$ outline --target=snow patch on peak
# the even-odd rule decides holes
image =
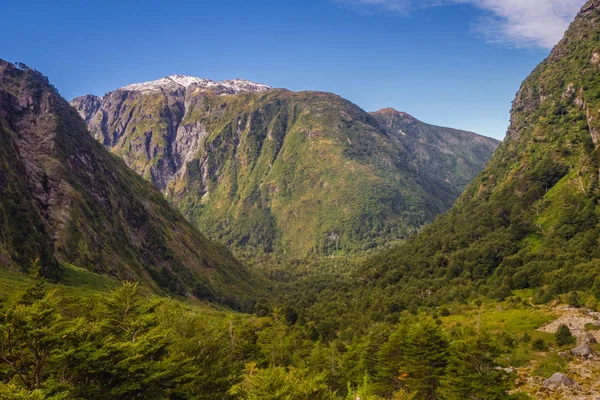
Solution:
[[[186,89],[194,85],[197,90],[214,90],[221,94],[236,94],[242,92],[251,92],[264,91],[272,89],[270,86],[241,79],[236,79],[220,81],[214,81],[207,79],[183,75],[173,75],[153,81],[133,84],[124,87],[119,90],[142,92],[147,91],[166,90],[175,90],[179,88]]]

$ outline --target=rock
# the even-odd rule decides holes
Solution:
[[[584,332],[581,342],[584,343],[590,344],[594,344],[598,343],[598,340],[589,332]]]
[[[557,388],[561,386],[574,386],[576,382],[569,378],[566,374],[562,373],[555,373],[548,379],[543,382],[542,386],[546,388]]]
[[[593,354],[593,352],[589,344],[584,342],[584,343],[577,347],[571,350],[571,354],[572,354],[579,357],[587,357]]]

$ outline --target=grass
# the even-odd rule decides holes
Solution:
[[[60,294],[66,298],[89,298],[93,296],[100,296],[104,293],[117,289],[122,283],[107,276],[100,275],[74,265],[62,263],[63,276],[61,282],[57,284],[49,283],[50,287],[58,290]],[[145,286],[142,285],[141,295],[149,301],[159,299],[176,303],[205,316],[210,316],[216,318],[224,318],[228,316],[233,316],[245,318],[246,314],[238,313],[217,305],[211,304],[205,301],[187,298],[163,297],[157,295]],[[0,302],[5,301],[17,295],[28,286],[30,279],[27,275],[0,269]]]
[[[119,286],[119,282],[106,276],[97,274],[70,264],[63,264],[63,274],[62,285],[74,294],[77,294],[85,296],[99,292],[114,289]]]
[[[50,287],[59,288],[66,294],[87,297],[99,293],[114,289],[119,286],[119,282],[106,276],[99,275],[84,269],[68,264],[62,264],[63,277],[61,283],[57,284],[50,284]],[[30,279],[26,274],[18,273],[0,269],[0,298],[5,300],[15,295],[23,290],[28,286]]]
[[[535,330],[539,327],[552,321],[554,316],[541,309],[531,307],[515,308],[510,308],[504,303],[488,303],[478,310],[471,310],[443,318],[444,323],[448,326],[467,325],[477,326],[478,320],[480,329],[494,332],[501,331],[516,335],[521,335],[527,332],[534,338],[539,337],[542,333]]]
[[[16,293],[22,290],[27,286],[28,280],[25,275],[12,272],[8,271],[9,270],[0,269],[0,299],[4,301]]]
[[[547,378],[551,376],[555,373],[560,372],[566,373],[568,370],[568,364],[566,359],[553,352],[549,352],[542,355],[538,355],[536,358],[537,363],[535,368],[532,373],[533,376],[537,376]]]
[[[503,335],[507,334],[514,342],[514,346],[498,360],[501,365],[515,367],[523,367],[531,364],[534,368],[533,375],[545,377],[549,377],[552,373],[566,371],[567,362],[554,351],[536,351],[531,344],[536,340],[541,339],[550,347],[554,344],[554,335],[536,330],[540,327],[554,320],[555,316],[544,308],[527,306],[521,303],[515,305],[509,301],[500,303],[490,301],[477,308],[455,310],[453,315],[442,318],[444,324],[449,328],[457,326],[472,326],[475,330],[478,324],[481,331],[487,331],[494,334]],[[524,300],[532,296],[531,290],[522,290],[514,294]],[[528,341],[524,340],[525,334],[530,337]]]

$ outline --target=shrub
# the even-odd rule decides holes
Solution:
[[[564,324],[561,324],[557,330],[555,334],[555,338],[558,346],[562,347],[563,346],[575,343],[575,338],[572,334],[568,326]]]
[[[532,344],[532,348],[537,351],[546,351],[548,350],[548,346],[547,345],[543,339],[539,338],[539,339],[534,340]]]

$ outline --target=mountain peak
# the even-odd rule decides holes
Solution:
[[[118,90],[139,92],[161,90],[167,89],[174,90],[181,88],[186,89],[192,86],[197,86],[198,89],[203,90],[209,89],[218,91],[222,94],[236,94],[242,92],[253,92],[264,91],[272,89],[270,86],[238,78],[230,80],[218,81],[214,81],[207,79],[184,75],[177,74],[151,81],[127,85]]]
[[[387,107],[374,112],[373,114],[379,114],[381,115],[390,117],[391,116],[398,116],[404,118],[415,120],[416,118],[409,114],[404,112],[402,112],[390,107]]]
[[[594,9],[600,9],[600,0],[589,0],[582,8],[581,13],[584,13],[590,11]]]

